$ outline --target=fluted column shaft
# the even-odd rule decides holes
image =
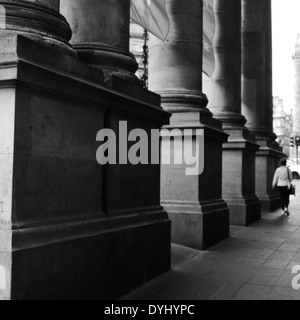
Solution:
[[[138,82],[134,74],[138,67],[134,57],[129,51],[129,34],[130,12],[130,0],[117,0],[113,1],[109,0],[71,0],[60,0],[60,11],[66,18],[70,24],[73,32],[71,43],[78,53],[80,58],[87,63],[104,71],[106,78],[113,74],[117,75],[125,79]]]

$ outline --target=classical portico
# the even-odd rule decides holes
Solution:
[[[144,89],[136,74],[139,65],[129,49],[130,0],[0,0],[6,14],[5,28],[0,29],[0,118],[2,122],[0,129],[0,299],[116,299],[170,269],[171,242],[203,250],[230,236],[230,224],[247,226],[260,218],[261,210],[270,211],[278,206],[278,196],[271,188],[271,179],[279,158],[284,156],[275,141],[272,124],[271,0],[214,0],[216,30],[213,42],[216,68],[211,78],[203,78],[202,69],[203,43],[203,0],[165,0],[171,26],[167,40],[150,39],[149,91]],[[99,165],[95,159],[100,143],[95,137],[101,129],[111,129],[118,138],[120,122],[127,122],[128,130],[143,129],[150,137],[152,129],[176,130],[179,135],[189,129],[189,142],[195,142],[200,131],[204,135],[204,172],[192,175],[186,175],[186,164],[157,165],[131,165],[126,161],[113,165]],[[165,152],[168,147],[162,138],[161,152]],[[175,143],[171,147],[172,156],[177,151]],[[124,139],[116,141],[120,151]],[[191,151],[192,143],[185,146]]]

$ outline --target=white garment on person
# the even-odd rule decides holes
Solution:
[[[276,186],[281,187],[285,187],[289,186],[292,180],[292,173],[290,169],[284,166],[280,166],[276,171],[274,177],[273,185]]]

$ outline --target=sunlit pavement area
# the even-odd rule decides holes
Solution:
[[[123,298],[125,300],[300,300],[300,290],[293,289],[292,280],[296,275],[291,273],[294,265],[300,265],[300,181],[296,182],[298,193],[297,197],[291,197],[291,217],[283,217],[279,211],[272,213],[263,214],[262,220],[247,228],[237,227],[231,227],[231,237],[206,251],[202,252],[174,245],[172,249],[172,270],[161,277],[156,279],[140,288]]]

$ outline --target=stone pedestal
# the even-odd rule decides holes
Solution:
[[[61,32],[59,23],[54,24],[58,29],[48,33],[44,44],[39,34],[31,37],[31,29],[24,37],[23,20],[14,20],[9,16],[19,12],[18,1],[12,1],[15,7],[9,5],[8,21],[13,22],[12,32],[0,31],[0,44],[2,51],[0,58],[1,77],[0,82],[0,115],[3,123],[0,130],[0,299],[22,300],[31,299],[116,299],[162,273],[170,269],[170,222],[166,213],[160,205],[160,165],[99,165],[96,160],[96,153],[100,143],[96,142],[96,136],[99,130],[106,128],[112,129],[118,134],[119,121],[127,121],[129,131],[138,128],[148,131],[168,123],[169,115],[160,108],[160,97],[119,79],[113,79],[114,89],[105,88],[103,73],[98,69],[89,67],[78,59],[67,43],[67,37],[60,43],[47,41]],[[65,25],[65,20],[49,7],[40,8],[41,1],[30,2],[26,10],[41,11],[59,18]],[[28,1],[20,1],[21,13],[25,14],[23,4]],[[35,30],[40,30],[39,26],[34,23]]]
[[[140,84],[139,80],[135,75],[138,65],[133,55],[129,51],[130,0],[118,0],[114,1],[108,0],[71,0],[60,0],[60,10],[70,24],[73,34],[71,43],[78,53],[81,60],[86,62],[93,67],[100,68],[104,73],[106,79],[109,79],[111,75],[115,75],[129,81]]]
[[[193,129],[193,139],[196,140],[196,130],[204,130],[204,154],[198,155],[204,158],[205,164],[204,173],[191,176],[186,176],[186,165],[167,165],[162,167],[162,184],[161,197],[163,206],[167,211],[172,221],[172,242],[199,249],[204,249],[229,236],[229,211],[225,202],[222,198],[222,145],[227,139],[227,135],[223,132],[221,122],[213,118],[211,112],[206,108],[207,98],[202,92],[202,38],[198,36],[202,34],[202,1],[190,1],[188,7],[185,0],[167,0],[166,3],[171,25],[170,33],[166,41],[162,42],[153,39],[150,48],[149,88],[162,96],[162,104],[165,110],[172,113],[170,125],[166,128],[170,130],[178,129],[181,134],[186,129]],[[163,142],[162,149],[167,149],[168,145]],[[173,144],[172,152],[178,151]]]
[[[257,144],[250,140],[250,137],[246,130],[241,129],[239,132],[236,128],[231,133],[229,142],[224,144],[223,149],[223,196],[229,207],[230,211],[230,221],[232,225],[247,226],[255,222],[261,218],[261,205],[256,193],[255,187],[256,169],[256,159],[255,154],[258,149]],[[231,132],[226,129],[227,134]]]
[[[260,203],[255,193],[255,154],[259,147],[255,142],[249,131],[245,126],[246,120],[241,113],[241,37],[240,33],[241,23],[241,2],[237,0],[230,1],[216,0],[214,2],[215,26],[216,24],[215,34],[213,43],[215,55],[215,71],[211,79],[204,77],[204,92],[207,94],[209,102],[208,106],[216,118],[222,121],[224,130],[229,136],[228,142],[223,145],[223,198],[227,203],[230,210],[230,218],[231,224],[246,226],[260,219],[261,213]]]

